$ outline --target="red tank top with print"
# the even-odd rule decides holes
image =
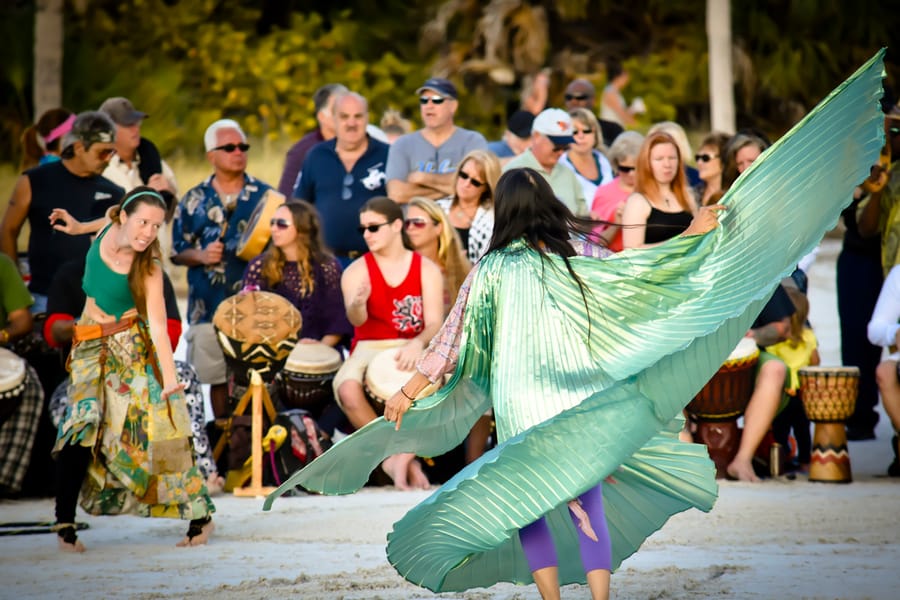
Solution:
[[[373,255],[369,252],[364,255],[369,277],[371,292],[366,306],[368,318],[363,324],[355,328],[353,346],[361,340],[406,339],[413,338],[424,329],[421,269],[421,255],[413,252],[410,268],[404,280],[396,287],[388,286]]]

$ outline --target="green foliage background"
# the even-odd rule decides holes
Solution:
[[[68,0],[65,17],[64,106],[79,111],[98,106],[107,96],[126,95],[150,115],[143,129],[171,159],[202,156],[202,132],[211,120],[225,116],[238,119],[263,148],[276,154],[315,125],[311,93],[325,82],[342,82],[369,98],[373,121],[390,106],[416,121],[419,113],[413,91],[437,64],[458,66],[482,53],[485,44],[472,33],[494,3],[471,1],[440,2],[276,0]],[[632,74],[627,96],[643,96],[649,109],[643,123],[674,119],[699,132],[708,127],[708,92],[704,0],[564,0],[521,0],[520,4],[545,11],[547,43],[543,65],[553,69],[550,104],[561,104],[564,84],[574,76],[586,76],[600,89],[605,83],[605,63],[620,59]],[[839,0],[731,0],[740,126],[755,126],[776,137],[882,45],[891,46],[900,30],[900,12],[877,0],[856,0],[851,6]],[[6,41],[0,66],[0,163],[18,160],[18,133],[31,122],[31,78],[35,0],[17,0],[0,8],[0,33]],[[450,74],[463,90],[459,121],[492,137],[501,133],[504,113],[517,98],[523,79],[533,73],[517,72],[514,84],[500,86],[484,74],[451,69]],[[521,22],[507,24],[506,35],[528,40],[530,33]],[[449,13],[448,26],[437,39],[428,21]],[[895,61],[889,53],[889,74],[894,78]]]

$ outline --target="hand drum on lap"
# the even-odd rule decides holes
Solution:
[[[378,416],[383,415],[385,402],[393,396],[413,375],[416,371],[403,371],[398,368],[395,357],[400,348],[389,348],[378,353],[369,363],[365,372],[364,387],[367,398]],[[428,396],[436,391],[440,387],[434,384],[429,384],[418,394],[417,398]]]
[[[9,350],[0,347],[0,423],[4,422],[16,409],[20,403],[26,386],[26,365],[25,360]]]
[[[260,291],[254,291],[235,295],[225,299],[218,307],[213,318],[213,323],[228,366],[232,370],[236,384],[248,386],[250,369],[256,370],[265,382],[270,383],[281,369],[296,344],[301,326],[301,314],[288,300],[277,294]]]
[[[282,400],[287,408],[298,408],[307,410],[314,418],[318,418],[322,410],[334,397],[332,382],[342,363],[340,352],[325,344],[320,343],[296,344],[291,352],[280,375],[282,387]]]

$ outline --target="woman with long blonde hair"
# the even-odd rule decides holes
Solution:
[[[467,154],[460,162],[454,178],[454,195],[438,200],[439,206],[447,213],[450,224],[456,229],[469,260],[474,263],[485,253],[491,238],[494,224],[493,209],[493,193],[501,173],[500,162],[493,153],[483,150],[476,150]]]
[[[656,245],[681,233],[687,229],[697,211],[696,202],[688,186],[684,170],[684,162],[678,143],[667,133],[657,132],[646,137],[637,158],[634,192],[626,200],[622,218],[623,228],[623,244],[625,249]]]
[[[243,280],[244,289],[257,289],[276,293],[284,297],[297,307],[302,317],[300,343],[321,342],[331,346],[338,346],[353,331],[346,317],[340,285],[342,271],[337,260],[326,248],[322,240],[319,218],[314,207],[303,200],[294,200],[279,206],[270,221],[272,240],[268,250],[248,263]]]
[[[456,231],[450,224],[447,215],[436,202],[428,198],[418,196],[412,198],[409,202],[404,223],[404,227],[412,249],[433,261],[441,268],[444,278],[445,316],[472,266],[463,251],[462,244]]]

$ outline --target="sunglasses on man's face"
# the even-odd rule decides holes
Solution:
[[[617,170],[622,173],[629,173],[635,170],[636,168],[637,167],[633,166],[618,165]]]
[[[290,227],[291,223],[287,219],[281,218],[272,218],[270,221],[270,226],[275,228],[282,229],[286,229]]]
[[[460,179],[469,181],[474,187],[479,188],[485,183],[468,174],[463,171],[459,171],[459,177]]]
[[[97,152],[98,159],[105,161],[110,159],[116,152],[116,148],[105,148],[107,149],[102,149]]]
[[[718,157],[718,155],[715,155],[704,153],[700,154],[696,154],[694,159],[698,162],[708,162]]]
[[[582,101],[589,100],[590,96],[586,94],[572,94],[566,93],[564,97],[566,101]]]
[[[569,144],[554,144],[553,148],[553,152],[555,153],[564,152],[568,150],[569,148]]]
[[[232,153],[236,150],[246,153],[249,149],[250,145],[246,143],[240,143],[236,144],[232,143],[228,143],[211,149],[214,151],[221,150],[227,153]]]
[[[365,226],[360,225],[357,229],[360,234],[364,234],[367,230],[370,233],[377,233],[381,227],[389,224],[389,222],[384,222],[384,223]]]
[[[429,100],[433,104],[437,105],[441,104],[447,99],[441,96],[422,96],[418,99],[421,105],[425,105],[429,103]]]

